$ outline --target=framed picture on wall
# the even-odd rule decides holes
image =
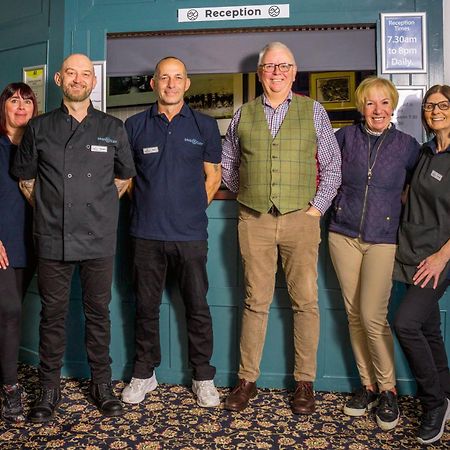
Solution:
[[[318,101],[328,110],[351,109],[355,108],[355,72],[319,72],[310,74],[310,80],[309,84],[310,96],[314,99]]]
[[[147,105],[156,101],[156,97],[150,86],[150,82],[151,76],[145,75],[137,75],[133,76],[107,77],[106,98],[106,105],[108,108],[140,105]]]
[[[331,121],[332,128],[335,130],[337,130],[346,126],[353,125],[354,121],[352,120],[339,120],[337,121]]]
[[[189,90],[185,93],[185,100],[192,108],[197,110],[216,119],[218,124],[221,135],[224,136],[234,113],[243,103],[243,74],[194,74],[189,76],[191,83]]]

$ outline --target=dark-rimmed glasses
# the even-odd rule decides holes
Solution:
[[[422,110],[430,112],[434,111],[435,107],[437,106],[440,110],[445,111],[449,109],[450,107],[450,102],[448,101],[443,101],[435,103],[431,102],[427,102],[422,104]]]
[[[259,67],[265,72],[269,73],[273,73],[278,66],[279,71],[284,73],[289,71],[292,66],[293,68],[294,64],[286,63],[275,64],[273,63],[269,63],[265,64],[261,64]]]

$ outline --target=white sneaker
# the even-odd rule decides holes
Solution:
[[[155,390],[158,385],[156,378],[155,373],[153,373],[152,377],[146,379],[132,378],[130,382],[124,389],[122,392],[122,401],[126,403],[137,404],[143,401],[147,393]]]
[[[217,407],[220,403],[220,399],[219,394],[214,384],[214,380],[206,380],[202,381],[192,380],[192,389],[193,393],[197,396],[197,402],[199,406],[204,407]]]

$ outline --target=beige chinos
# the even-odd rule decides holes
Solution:
[[[278,257],[280,253],[283,268],[286,278],[288,291],[291,299],[294,319],[294,347],[295,351],[294,380],[299,381],[314,381],[316,374],[316,358],[319,336],[319,319],[317,277],[318,248],[320,241],[320,218],[308,215],[302,210],[276,216],[257,212],[240,204],[239,222],[238,226],[240,247],[244,269],[246,292],[242,322],[242,330],[240,342],[241,361],[238,374],[239,378],[252,382],[256,381],[260,373],[259,369],[266,333],[269,311],[273,298]]]
[[[377,384],[380,391],[390,390],[395,387],[395,376],[393,338],[387,318],[388,307],[392,285],[392,275],[396,248],[396,244],[375,244],[365,243],[361,239],[348,237],[337,233],[329,232],[329,246],[331,258],[340,284],[348,319],[351,343],[362,383],[365,386]]]

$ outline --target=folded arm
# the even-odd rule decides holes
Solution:
[[[132,180],[132,178],[124,179],[115,178],[114,181],[115,184],[118,191],[119,198],[126,192],[130,185]]]
[[[32,206],[34,206],[34,196],[35,178],[27,180],[20,179],[19,182],[19,187],[26,199],[30,204]]]

